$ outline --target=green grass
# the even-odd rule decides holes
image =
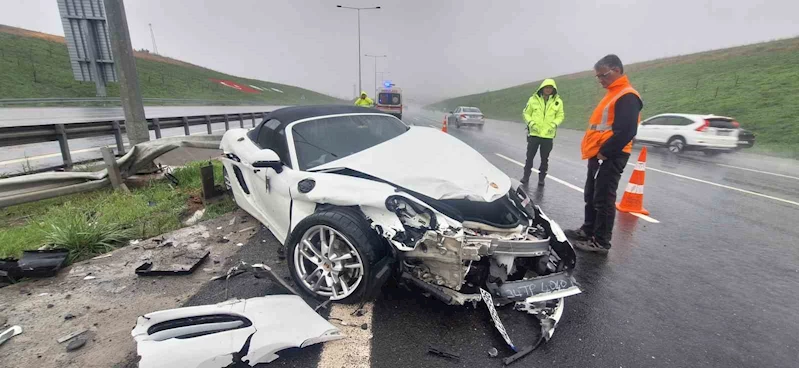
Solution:
[[[108,189],[57,198],[0,209],[0,257],[19,257],[23,250],[37,249],[43,245],[52,245],[71,249],[71,259],[80,260],[111,249],[130,239],[148,238],[183,227],[181,220],[188,216],[190,198],[201,196],[200,167],[206,165],[208,161],[190,163],[172,173],[181,180],[176,189],[166,181],[152,181],[141,187],[133,188],[130,195]],[[231,198],[226,195],[208,204],[203,220],[218,217],[237,208]],[[213,161],[215,168],[215,183],[222,184],[221,162]]]
[[[265,104],[285,105],[298,104],[340,103],[339,99],[309,90],[293,86],[233,76],[197,66],[181,63],[174,63],[137,58],[136,62],[143,98],[164,98],[197,99],[220,101],[229,101],[234,104],[238,101],[261,101]],[[0,27],[0,98],[41,98],[54,97],[75,98],[96,96],[94,82],[76,82],[73,77],[65,44],[47,40],[2,32]],[[229,80],[246,85],[254,85],[267,91],[256,94],[246,93],[212,82],[210,78]],[[108,83],[108,97],[119,96],[119,83]],[[270,90],[270,88],[280,89],[283,93]]]
[[[799,94],[799,38],[788,39],[645,62],[630,65],[625,68],[633,84],[641,94],[645,104],[642,117],[668,112],[717,114],[734,117],[746,128],[755,132],[757,141],[754,151],[799,158]],[[477,106],[490,118],[521,122],[521,112],[529,96],[538,88],[540,80],[500,90],[449,99],[427,107],[447,111],[458,106]],[[559,92],[564,101],[566,116],[563,127],[583,130],[590,114],[604,92],[590,71],[555,77]]]

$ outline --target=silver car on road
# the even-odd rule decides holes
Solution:
[[[477,126],[481,131],[485,122],[484,116],[480,109],[475,107],[469,107],[461,106],[450,112],[447,123],[451,126],[458,128],[462,126]]]

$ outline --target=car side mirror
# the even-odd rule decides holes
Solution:
[[[283,169],[283,164],[279,157],[273,150],[268,149],[264,149],[257,153],[256,160],[252,164],[253,167],[258,168],[270,168],[274,169],[277,173],[281,173]]]
[[[277,173],[281,173],[283,169],[283,163],[279,161],[257,161],[253,163],[253,167],[258,168],[270,168],[274,169]]]

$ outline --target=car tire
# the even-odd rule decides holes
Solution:
[[[679,136],[677,136],[669,139],[667,146],[668,150],[673,153],[682,153],[685,149],[686,144],[684,138]]]
[[[375,231],[371,229],[362,214],[354,210],[339,208],[317,212],[307,217],[299,223],[286,243],[289,271],[294,282],[305,294],[320,300],[332,299],[333,302],[351,304],[360,302],[373,281],[374,265],[386,255],[387,249]],[[327,254],[320,243],[322,239],[333,240],[333,244],[327,246]],[[347,255],[351,257],[340,262],[335,259]],[[308,243],[315,248],[310,249]]]
[[[460,129],[461,127],[461,125],[459,121],[457,120],[456,119],[456,124],[455,124],[457,129]]]

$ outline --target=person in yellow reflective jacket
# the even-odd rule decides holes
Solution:
[[[355,106],[369,107],[373,107],[374,105],[374,101],[367,96],[366,92],[362,91],[359,98],[354,102]]]
[[[536,92],[529,99],[523,111],[523,117],[527,125],[527,154],[526,161],[521,182],[526,185],[529,181],[536,153],[540,147],[541,156],[538,185],[543,186],[547,173],[549,155],[553,147],[553,141],[556,135],[557,128],[564,119],[564,106],[553,79],[545,79]]]

